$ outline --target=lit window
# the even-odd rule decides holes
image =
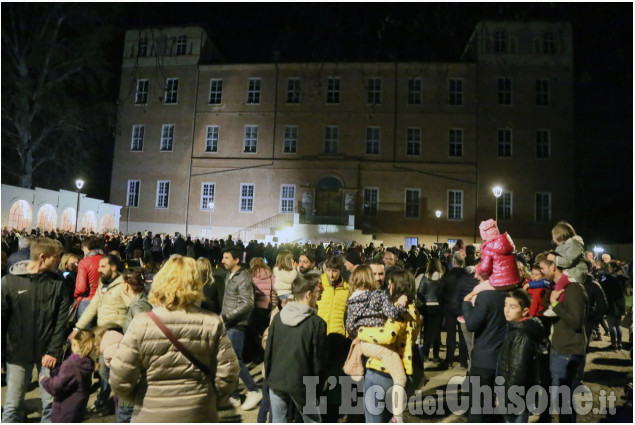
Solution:
[[[162,124],[162,129],[161,144],[160,151],[173,151],[174,129],[174,124]]]
[[[221,79],[210,79],[210,85],[209,104],[221,104],[222,100],[223,80]]]
[[[240,211],[243,212],[253,212],[254,192],[254,184],[241,184]]]
[[[327,80],[327,96],[326,103],[333,104],[340,104],[340,77],[329,77]]]
[[[287,103],[294,104],[300,103],[300,78],[288,78],[287,99]]]
[[[408,105],[419,105],[423,102],[421,101],[422,93],[422,82],[421,78],[412,78],[408,80]]]
[[[549,79],[536,79],[536,105],[541,106],[546,106],[550,105],[550,96]]]
[[[459,129],[455,128],[456,129],[450,129],[449,134],[449,157],[463,157],[463,129]]]
[[[148,95],[148,86],[149,84],[147,79],[138,79],[137,82],[135,97],[135,104],[146,104]]]
[[[214,201],[215,187],[215,183],[202,183],[201,188],[201,210],[209,210],[209,203]]]
[[[407,128],[407,155],[421,155],[421,128]]]
[[[285,126],[284,129],[283,152],[286,153],[297,153],[298,131],[298,126]]]
[[[185,35],[180,35],[177,37],[176,44],[176,55],[185,55],[186,53],[187,41],[187,36]]]
[[[512,130],[507,128],[502,129],[498,129],[498,157],[512,157]]]
[[[419,218],[420,196],[420,189],[406,189],[405,197],[405,216],[409,218]]]
[[[327,126],[325,130],[325,153],[330,154],[337,154],[338,150],[339,128],[335,126]]]
[[[294,209],[295,195],[295,185],[281,185],[281,198],[280,213],[293,213]]]
[[[550,158],[550,130],[537,130],[536,135],[536,158]]]
[[[508,78],[502,78],[498,80],[498,105],[512,105],[512,80]]]
[[[364,216],[377,216],[378,210],[378,188],[364,188]]]
[[[366,154],[380,154],[380,127],[367,127],[366,132]]]
[[[168,209],[169,195],[170,181],[163,181],[161,180],[157,182],[156,204],[156,208]]]
[[[244,148],[243,153],[256,153],[258,136],[258,126],[249,125],[244,127],[245,128],[244,137]]]
[[[377,104],[381,104],[381,78],[369,78],[368,81],[367,104],[372,105]]]
[[[166,81],[165,97],[164,104],[177,104],[178,84],[178,78],[167,78]]]
[[[463,79],[449,79],[449,104],[456,106],[463,105]]]
[[[508,191],[503,191],[500,197],[497,202],[498,204],[498,220],[512,220],[512,192]]]
[[[143,125],[133,125],[131,143],[131,151],[142,151],[143,149],[144,134],[145,126]]]
[[[448,219],[453,220],[463,220],[463,191],[459,190],[448,190]]]
[[[248,81],[248,85],[247,104],[260,104],[261,84],[261,80],[258,78],[250,78]]]
[[[128,180],[127,191],[127,200],[126,207],[139,207],[139,198],[140,180]]]
[[[536,193],[535,210],[536,222],[547,222],[551,220],[551,193],[540,192]]]
[[[205,151],[208,152],[217,152],[218,150],[219,128],[220,127],[215,125],[213,126],[207,126],[206,142],[206,146]]]

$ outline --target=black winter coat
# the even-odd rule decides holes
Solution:
[[[608,316],[620,316],[625,314],[625,289],[621,280],[614,274],[608,274],[602,277],[601,282],[606,295],[608,306],[606,314]]]
[[[545,347],[547,335],[546,331],[540,320],[536,317],[523,320],[519,322],[508,322],[505,338],[499,354],[498,367],[497,375],[504,377],[505,381],[504,385],[506,389],[514,385],[520,386],[526,388],[538,382],[540,363],[537,356],[541,347]]]
[[[476,367],[488,369],[496,369],[497,360],[499,355],[499,351],[502,345],[503,337],[507,323],[504,314],[504,305],[507,292],[499,291],[485,291],[478,293],[474,307],[470,301],[464,301],[462,305],[462,309],[466,327],[468,331],[474,332],[474,345],[471,354],[471,364]]]
[[[461,303],[464,301],[457,296],[459,281],[467,273],[464,268],[458,267],[454,267],[445,273],[441,281],[440,293],[441,297],[440,301],[443,309],[446,313],[457,317],[461,315]]]
[[[587,275],[584,283],[584,287],[587,293],[589,301],[589,305],[588,322],[596,324],[599,323],[607,312],[608,308],[607,299],[604,291],[598,282],[591,275]]]

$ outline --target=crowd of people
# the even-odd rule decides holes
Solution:
[[[610,338],[609,350],[623,350],[622,326],[632,330],[632,312],[626,313],[625,296],[631,286],[629,265],[585,250],[583,241],[568,223],[557,223],[551,234],[556,250],[536,254],[524,247],[517,251],[510,237],[491,220],[481,223],[482,246],[466,245],[461,239],[453,245],[413,246],[409,248],[351,244],[265,244],[255,241],[194,239],[178,234],[77,234],[66,232],[21,232],[2,230],[2,368],[7,384],[2,421],[25,421],[24,399],[34,371],[37,367],[42,403],[42,422],[79,422],[91,416],[115,414],[118,422],[217,422],[219,408],[258,409],[258,422],[403,422],[404,403],[399,388],[409,394],[424,383],[424,368],[465,370],[468,377],[479,377],[480,384],[492,387],[497,376],[505,377],[505,388],[558,385],[574,388],[580,383],[590,339],[601,340],[600,326]],[[361,414],[339,412],[343,395],[341,376],[352,380],[364,395],[381,386],[389,409],[373,409],[385,400],[367,401]],[[492,417],[473,407],[488,402],[471,395],[469,422],[490,421]],[[321,407],[310,400],[306,377],[316,377],[315,400],[327,400]],[[507,422],[528,422],[528,410],[502,415]],[[249,366],[262,364],[263,382],[259,385],[253,378]],[[95,404],[87,406],[95,375],[100,382]],[[442,333],[446,333],[445,358],[441,359]],[[576,420],[574,412],[559,415],[561,420]]]

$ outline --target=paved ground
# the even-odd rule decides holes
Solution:
[[[633,422],[632,399],[628,403],[623,399],[625,383],[633,382],[633,362],[626,350],[615,352],[608,350],[609,340],[607,336],[603,336],[603,341],[592,342],[591,351],[588,356],[583,381],[591,390],[594,395],[593,408],[601,408],[598,395],[603,389],[608,394],[613,391],[617,399],[615,403],[616,410],[614,415],[610,415],[592,412],[584,416],[578,416],[578,422],[592,423],[601,422]],[[438,370],[435,364],[430,362],[425,365],[428,380],[421,390],[424,397],[424,404],[426,408],[441,403],[444,412],[436,414],[405,414],[405,422],[467,422],[466,416],[450,413],[443,399],[453,395],[445,392],[445,387],[450,380],[457,382],[462,380],[465,375],[465,369],[457,368],[444,371]],[[246,412],[236,409],[220,411],[220,422],[235,422],[256,423],[258,409]],[[34,380],[31,391],[27,394],[28,422],[39,422],[39,413],[41,406],[39,399],[39,390]],[[114,415],[110,416],[89,418],[88,422],[116,422]],[[261,382],[261,365],[258,365],[251,370],[257,382]],[[91,395],[90,405],[96,396],[96,392]],[[4,402],[5,385],[2,389],[2,398]],[[538,417],[532,417],[530,422],[535,422]],[[631,344],[625,344],[629,349]],[[444,357],[443,347],[441,357]]]

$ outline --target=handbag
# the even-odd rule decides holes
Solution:
[[[358,339],[351,344],[348,355],[344,364],[343,370],[347,375],[351,376],[354,381],[360,381],[364,374],[364,365],[362,359],[362,352],[361,343]]]
[[[215,392],[218,394],[215,385],[215,372],[213,372],[203,363],[197,358],[182,344],[177,340],[171,332],[152,310],[145,313],[154,321],[154,322],[164,334],[171,343],[196,367],[203,372],[203,373],[210,381]]]

